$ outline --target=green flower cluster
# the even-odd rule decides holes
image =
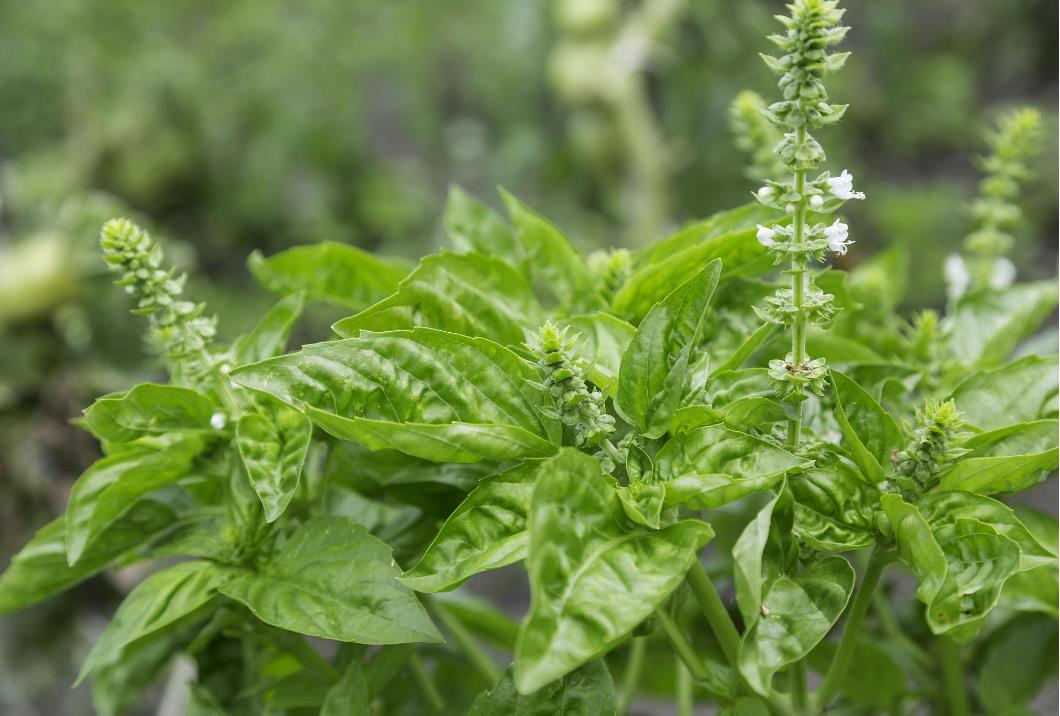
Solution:
[[[770,122],[763,113],[766,107],[765,102],[759,94],[750,90],[744,90],[736,96],[730,106],[729,117],[729,126],[734,138],[734,145],[740,150],[749,155],[749,164],[745,171],[745,175],[752,180],[761,181],[772,175],[779,175],[785,171],[785,167],[773,151],[774,147],[780,140],[782,135]]]
[[[777,159],[792,175],[788,181],[767,180],[755,195],[760,203],[791,216],[791,222],[759,227],[757,238],[772,253],[777,263],[789,262],[790,286],[779,290],[755,310],[764,321],[785,326],[791,334],[791,349],[784,359],[770,362],[770,375],[777,383],[777,393],[796,403],[806,398],[807,390],[822,394],[827,376],[827,365],[823,359],[812,359],[806,352],[806,333],[810,325],[828,326],[836,315],[833,296],[815,287],[808,269],[810,260],[823,261],[829,252],[845,254],[850,243],[846,224],[837,219],[832,224],[808,222],[811,211],[821,215],[834,212],[850,199],[864,199],[863,193],[853,191],[853,177],[845,170],[837,177],[826,171],[809,180],[806,173],[817,168],[826,158],[821,145],[809,132],[839,120],[847,106],[831,104],[822,78],[842,67],[850,53],[828,53],[828,48],[842,41],[849,29],[838,24],[844,14],[833,0],[797,0],[788,6],[790,17],[777,17],[787,31],[769,38],[782,51],[779,56],[763,55],[766,64],[778,74],[782,98],[760,112],[782,135],[774,150]],[[797,446],[801,421],[794,420],[788,431],[792,443]]]
[[[910,495],[917,495],[932,487],[936,475],[948,464],[968,451],[958,446],[966,436],[962,429],[966,426],[952,399],[942,402],[928,401],[923,408],[916,409],[916,426],[912,433],[912,437],[905,449],[895,452],[892,459],[896,472],[895,482],[902,491]]]
[[[627,281],[633,272],[633,262],[631,252],[627,249],[612,249],[607,251],[596,251],[588,256],[587,263],[595,278],[599,289],[604,297],[610,300]]]
[[[199,385],[211,370],[212,360],[207,350],[216,332],[216,318],[202,315],[206,304],[196,304],[182,298],[186,275],[177,275],[174,268],[164,268],[164,255],[160,246],[152,241],[148,233],[127,219],[112,219],[103,226],[100,239],[104,259],[111,270],[121,275],[117,283],[138,301],[133,313],[149,317],[151,328],[151,340],[167,361],[175,379],[193,385]]]
[[[548,320],[540,329],[532,334],[526,344],[536,360],[536,364],[542,376],[542,381],[532,385],[551,394],[557,407],[548,415],[574,430],[574,444],[579,447],[597,446],[615,430],[616,419],[607,413],[605,404],[606,398],[600,391],[590,389],[584,377],[585,369],[579,362],[579,350],[577,344],[577,335],[572,335],[566,327],[562,328]]]

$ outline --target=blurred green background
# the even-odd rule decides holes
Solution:
[[[451,182],[496,205],[495,187],[501,184],[557,222],[580,246],[640,245],[670,227],[746,201],[754,186],[729,130],[729,103],[745,87],[775,97],[772,75],[757,58],[780,4],[758,0],[386,0],[254,0],[155,2],[139,0],[0,0],[0,462],[0,551],[9,556],[46,520],[63,509],[69,484],[96,455],[96,446],[67,423],[96,395],[160,373],[142,353],[139,325],[104,272],[96,250],[99,223],[119,212],[151,225],[178,262],[193,271],[192,294],[209,300],[227,336],[242,330],[271,299],[249,280],[244,259],[252,249],[271,253],[299,243],[335,240],[413,259],[439,245],[439,213]],[[830,85],[834,99],[852,105],[842,123],[821,133],[831,169],[848,168],[869,197],[847,211],[855,246],[843,260],[848,267],[887,244],[906,242],[912,251],[909,306],[938,305],[945,299],[940,265],[970,228],[963,202],[974,194],[982,127],[1007,105],[1030,104],[1044,110],[1047,132],[1035,179],[1020,200],[1026,213],[1014,258],[1023,279],[1054,275],[1057,249],[1057,5],[1055,0],[847,1],[851,60]],[[0,620],[0,713],[18,716],[89,713],[86,688],[69,691],[71,670],[123,587],[120,576],[98,579],[22,617]],[[607,93],[615,69],[634,78],[630,96]]]

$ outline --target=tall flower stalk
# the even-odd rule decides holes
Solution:
[[[778,16],[786,31],[768,38],[781,50],[780,56],[761,55],[768,66],[778,75],[782,98],[762,111],[765,117],[784,134],[773,151],[792,176],[786,181],[767,180],[755,195],[758,201],[791,217],[790,223],[759,226],[758,239],[772,253],[777,264],[788,262],[789,287],[780,289],[755,310],[763,320],[784,326],[790,335],[790,350],[783,360],[771,360],[769,372],[780,395],[797,406],[795,416],[789,421],[788,440],[792,448],[800,447],[802,404],[809,390],[821,396],[827,379],[827,361],[809,356],[807,349],[807,332],[810,326],[827,326],[837,314],[833,296],[815,287],[809,267],[811,260],[823,261],[827,253],[845,254],[850,243],[847,225],[837,218],[832,224],[811,222],[816,215],[833,213],[850,199],[864,199],[864,194],[853,191],[853,177],[845,170],[837,177],[826,171],[813,178],[808,178],[826,158],[824,151],[811,132],[840,120],[847,106],[831,104],[822,78],[842,67],[850,53],[828,53],[828,48],[841,42],[850,28],[838,25],[844,12],[835,0],[797,0],[789,5],[790,17]]]

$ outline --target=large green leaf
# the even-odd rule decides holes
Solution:
[[[258,252],[252,253],[248,259],[248,268],[259,284],[268,290],[283,294],[305,293],[310,299],[327,303],[352,310],[360,310],[384,298],[395,290],[399,281],[410,269],[402,260],[383,258],[349,245],[329,242],[295,247],[266,258]]]
[[[154,490],[174,482],[188,474],[195,459],[203,448],[203,441],[193,436],[170,441],[158,447],[153,444],[140,444],[129,450],[102,458],[82,474],[71,490],[65,521],[68,563],[72,566],[77,564],[94,540],[100,536],[143,496]]]
[[[1055,621],[1039,615],[1023,615],[1008,622],[989,636],[982,650],[977,679],[977,692],[988,714],[1009,714],[1019,707],[1027,704],[1040,694],[1048,681],[1056,677],[1057,631]]]
[[[145,383],[136,386],[125,393],[101,398],[84,411],[84,423],[88,430],[99,440],[111,442],[127,442],[141,437],[179,431],[212,431],[210,420],[216,408],[208,398],[191,389],[170,385],[160,385]]]
[[[736,600],[746,626],[753,624],[760,616],[763,594],[768,585],[786,566],[788,547],[785,537],[792,527],[792,500],[790,492],[783,490],[760,510],[740,534],[732,550],[734,581]]]
[[[694,520],[681,521],[654,532],[628,525],[613,479],[600,473],[599,464],[589,456],[567,448],[543,464],[531,501],[528,569],[531,587],[531,610],[521,628],[515,651],[515,682],[520,693],[530,694],[617,645],[639,624],[655,611],[683,580],[701,548],[714,534],[707,524]]]
[[[341,678],[328,692],[318,716],[371,716],[371,706],[372,696],[362,663],[355,661],[349,665]]]
[[[521,694],[516,688],[512,668],[506,671],[500,682],[477,698],[467,716],[615,716],[618,705],[613,680],[605,662],[601,659],[593,659],[580,667],[528,695]]]
[[[999,602],[1006,609],[1018,612],[1036,612],[1050,615],[1054,620],[1060,617],[1060,573],[1055,562],[1053,564],[1014,574],[1004,585]]]
[[[832,370],[830,374],[836,400],[835,415],[842,429],[845,447],[854,461],[872,482],[877,483],[886,479],[887,473],[883,466],[890,464],[892,451],[901,447],[903,443],[902,432],[895,421],[870,394],[840,372]]]
[[[739,655],[740,671],[754,691],[764,695],[770,694],[772,677],[779,670],[805,657],[828,633],[844,611],[854,585],[854,571],[846,559],[836,556],[812,564],[796,577],[782,575],[774,580],[763,597],[759,617],[743,637]]]
[[[236,432],[238,448],[249,478],[264,508],[266,522],[273,522],[285,511],[298,485],[312,434],[312,424],[303,414],[268,396],[261,396],[257,412],[244,414],[238,421]]]
[[[989,431],[1019,423],[1057,416],[1057,395],[1060,382],[1060,367],[1055,356],[1028,356],[1004,367],[976,374],[955,389],[952,396],[967,422],[983,431]]]
[[[636,330],[633,326],[610,314],[602,312],[574,316],[558,321],[561,326],[570,328],[580,334],[580,339],[584,342],[583,357],[590,361],[589,379],[604,391],[613,394],[616,389],[623,354],[633,339]]]
[[[445,522],[438,534],[416,566],[401,577],[401,581],[418,592],[433,592],[452,589],[474,574],[508,565],[526,558],[528,542],[526,520],[538,467],[536,463],[525,463],[497,475],[484,479]]]
[[[290,631],[340,641],[376,644],[440,641],[441,637],[412,592],[398,581],[401,572],[391,557],[390,548],[352,520],[338,517],[316,517],[299,527],[271,560],[259,571],[241,570],[220,589],[224,594],[246,605],[261,621]]]
[[[674,233],[648,246],[638,253],[637,258],[638,265],[657,263],[696,246],[719,238],[735,232],[744,232],[756,228],[758,224],[777,223],[778,211],[763,206],[755,201],[732,209],[719,212],[705,219],[693,222],[683,227]]]
[[[266,359],[282,353],[292,330],[303,310],[306,298],[301,291],[282,298],[263,316],[250,332],[238,338],[233,344],[232,353],[236,365],[242,365]]]
[[[818,551],[842,552],[866,548],[872,545],[876,538],[876,512],[880,491],[863,480],[857,472],[842,463],[837,463],[834,467],[807,471],[790,479],[788,485],[794,497],[794,530],[800,539]]]
[[[659,452],[656,459],[658,480],[665,486],[667,506],[681,504],[694,509],[715,508],[752,493],[767,490],[781,481],[786,474],[795,469],[810,466],[811,462],[796,456],[762,439],[718,425],[710,425],[679,434],[670,439]]]
[[[536,282],[543,284],[553,298],[554,303],[569,313],[590,313],[607,307],[599,292],[594,277],[585,262],[563,234],[543,217],[534,212],[509,193],[501,190],[502,197],[508,210],[515,234],[525,251],[528,263]]]
[[[533,368],[510,351],[493,342],[425,328],[418,328],[306,346],[299,353],[278,357],[232,371],[234,381],[273,396],[288,404],[303,409],[316,424],[337,437],[358,442],[372,449],[395,449],[417,457],[442,462],[476,462],[483,459],[508,460],[552,454],[561,431],[558,422],[544,416],[549,398],[528,383],[538,378]]]
[[[950,346],[953,355],[964,365],[988,365],[1001,363],[1010,355],[1020,341],[1034,332],[1057,304],[1057,288],[1055,281],[1020,283],[1001,290],[985,289],[962,295],[947,320]]]
[[[721,269],[720,262],[714,261],[680,285],[654,306],[638,327],[635,335],[623,355],[615,407],[620,416],[647,437],[656,438],[667,432],[685,386],[686,373],[691,353],[698,345],[702,332],[704,317],[717,284]]]
[[[194,561],[181,563],[152,575],[139,584],[123,601],[111,622],[86,657],[77,680],[77,684],[95,670],[118,659],[125,648],[137,640],[148,636],[192,614],[205,605],[216,595],[217,591],[231,576],[228,570],[204,561]]]
[[[1055,418],[1022,423],[1018,423],[999,429],[977,434],[964,441],[962,447],[968,450],[966,458],[1023,455],[1045,452],[1056,447],[1060,433],[1060,422]]]
[[[401,281],[395,294],[354,316],[339,321],[333,328],[342,337],[355,337],[362,331],[383,331],[421,326],[440,329],[471,336],[482,336],[504,344],[519,344],[525,339],[525,330],[534,329],[544,321],[544,314],[524,277],[502,259],[478,253],[458,254],[445,251],[422,259],[418,267]]]
[[[1047,474],[1057,468],[1058,460],[1058,448],[1053,448],[1045,452],[1028,455],[1014,455],[970,458],[962,459],[939,475],[940,486],[945,490],[959,490],[983,494],[1006,493],[1018,492],[1032,488],[1044,480]]]
[[[956,639],[965,640],[975,635],[983,620],[996,603],[1005,581],[1019,568],[1020,550],[1018,544],[988,525],[975,519],[960,518],[934,529],[917,508],[904,501],[899,495],[888,494],[881,497],[881,503],[893,530],[901,558],[919,579],[917,596],[926,606],[926,618],[931,631],[937,634],[949,632]]]
[[[455,250],[462,253],[475,252],[499,257],[514,265],[521,259],[522,250],[511,230],[501,217],[483,203],[479,202],[458,186],[451,185],[449,191],[443,218],[446,233]]]
[[[75,566],[69,566],[66,549],[66,526],[64,517],[60,517],[45,526],[13,557],[9,566],[0,577],[0,614],[5,614],[28,607],[52,596],[94,575],[155,535],[171,527],[176,518],[175,513],[168,507],[152,500],[142,500],[115,522],[85,550]]]

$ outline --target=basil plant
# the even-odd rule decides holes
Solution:
[[[794,0],[765,61],[779,76],[780,100],[758,106],[754,121],[776,151],[749,204],[697,221],[640,249],[582,254],[551,222],[503,191],[506,219],[454,187],[443,219],[450,246],[410,266],[335,243],[305,246],[249,261],[258,282],[283,296],[250,333],[222,346],[204,306],[184,298],[184,279],[167,268],[160,246],[130,221],[113,220],[101,232],[104,257],[144,318],[171,380],[100,397],[79,422],[98,439],[104,456],[74,484],[66,514],[42,528],[0,577],[0,611],[21,610],[108,569],[146,560],[156,569],[129,593],[81,667],[100,715],[126,714],[177,659],[190,675],[189,715],[531,714],[607,715],[637,713],[642,699],[672,699],[681,715],[711,703],[728,715],[782,714],[1025,713],[1055,668],[1057,606],[1057,519],[1006,497],[1033,488],[1057,468],[1057,356],[1035,333],[1056,304],[1055,284],[998,280],[1035,138],[1033,112],[1011,116],[991,138],[982,197],[972,204],[971,271],[944,311],[900,315],[902,255],[894,248],[846,273],[819,264],[853,243],[840,213],[847,201],[863,199],[849,171],[830,172],[820,139],[847,108],[830,100],[823,80],[849,57],[831,50],[847,33],[831,0]],[[286,352],[291,330],[309,302],[347,309],[330,340]],[[513,619],[511,597],[493,604],[474,594],[520,594],[528,581],[530,601],[520,622]]]

